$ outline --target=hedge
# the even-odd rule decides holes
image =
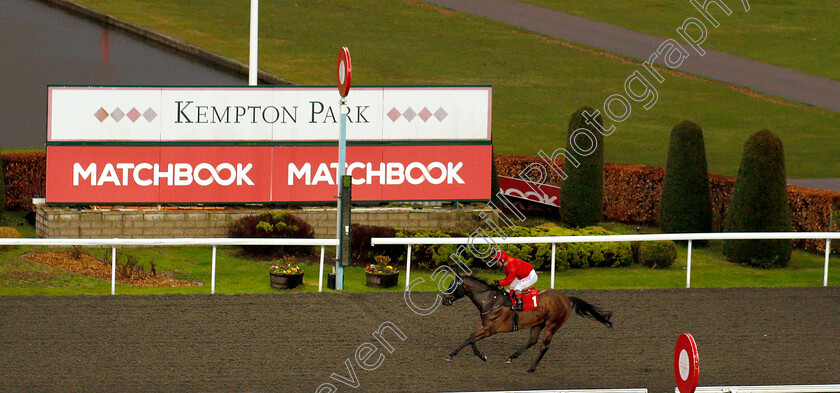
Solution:
[[[598,243],[565,243],[556,245],[555,254],[556,270],[566,270],[572,268],[605,267],[628,266],[633,262],[629,242],[600,242]],[[450,259],[459,246],[453,245],[413,245],[412,250],[412,263],[422,268],[431,269],[446,264],[454,267],[454,262]],[[550,224],[545,224],[534,228],[518,227],[506,234],[511,237],[550,236],[576,236],[617,235],[601,227],[589,227],[581,229],[569,229]],[[551,244],[507,244],[499,246],[511,256],[529,262],[538,270],[551,270]],[[397,237],[439,237],[466,236],[462,234],[437,231],[406,231],[397,233]],[[463,250],[460,255],[462,262],[469,267],[486,268],[486,260],[473,257],[469,250]],[[400,261],[404,263],[404,254],[400,256]],[[479,240],[475,245],[480,246],[484,244]]]
[[[661,190],[666,168],[640,165],[615,164],[607,163],[605,169],[604,221],[637,225],[657,225],[658,219]],[[793,231],[806,232],[837,231],[838,224],[831,225],[832,211],[837,211],[836,216],[840,217],[840,193],[797,186],[787,186],[788,198],[791,210]],[[709,177],[714,219],[713,231],[720,232],[723,228],[725,213],[728,206],[735,181],[735,177],[710,173]],[[514,155],[498,155],[496,159],[496,166],[500,176],[516,177],[528,164],[545,162],[539,157]],[[821,253],[825,251],[825,241],[818,239],[796,239],[792,242],[794,247],[812,252]],[[549,185],[562,186],[562,181],[557,174],[548,170]],[[557,158],[555,165],[563,165],[563,158]],[[840,251],[840,244],[832,247],[833,251]]]
[[[787,199],[783,144],[777,135],[766,129],[752,134],[744,145],[742,159],[726,217],[725,232],[753,232],[757,231],[786,232],[791,230],[791,210]],[[777,267],[786,267],[790,260],[792,248],[791,239],[769,239],[757,240],[737,239],[728,241],[723,244],[723,253],[729,261],[760,268]]]
[[[657,225],[661,190],[665,172],[663,167],[605,163],[604,220],[631,224]],[[2,154],[6,183],[6,209],[20,209],[33,210],[32,197],[45,197],[46,181],[46,154],[42,152]],[[797,186],[788,186],[788,200],[791,208],[793,231],[805,232],[836,231],[840,226],[840,193]],[[720,232],[723,227],[723,220],[735,181],[735,177],[709,173],[714,220],[713,231]],[[501,176],[516,177],[529,164],[542,161],[539,157],[516,155],[495,155],[496,169]],[[825,241],[817,239],[795,239],[792,244],[795,248],[821,253],[825,251]],[[548,184],[561,185],[562,181],[556,173],[548,170]],[[832,211],[837,211],[838,223],[831,225]],[[834,242],[833,250],[840,252],[840,242]],[[555,165],[564,165],[562,158],[557,158]]]
[[[572,114],[569,120],[567,138],[567,146],[576,146],[582,134],[589,140],[579,148],[580,152],[572,152],[570,157],[577,156],[577,165],[567,165],[563,168],[567,175],[564,186],[561,190],[561,199],[567,202],[560,206],[560,220],[568,226],[577,228],[596,225],[601,221],[603,214],[604,178],[604,139],[600,131],[602,120],[600,114],[594,119],[596,125],[589,125],[585,123],[584,113],[596,112],[590,107],[584,106]]]
[[[675,125],[671,133],[665,176],[661,196],[659,224],[665,233],[702,233],[711,231],[713,222],[711,198],[704,141],[702,129],[697,125],[689,121],[683,121]],[[705,245],[707,241],[694,241],[695,246]]]
[[[2,154],[2,160],[0,160],[4,170],[6,190],[6,210],[33,210],[32,197],[45,197],[46,183],[46,152],[31,152],[29,153],[16,153]]]

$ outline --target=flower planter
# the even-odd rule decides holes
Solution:
[[[368,272],[366,274],[366,286],[374,288],[388,288],[393,287],[397,285],[399,275],[398,273],[392,274],[376,274]]]
[[[290,275],[280,274],[274,274],[270,273],[270,284],[272,288],[281,289],[293,289],[302,284],[303,280],[304,273],[294,274]]]

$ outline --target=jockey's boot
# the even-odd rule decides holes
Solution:
[[[517,295],[516,297],[515,291],[511,289],[510,292],[510,296],[512,300],[512,303],[511,310],[516,311],[522,311],[522,299],[520,299]]]

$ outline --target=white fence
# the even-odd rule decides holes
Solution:
[[[451,393],[648,393],[648,389],[644,388],[632,389],[577,389],[555,390],[520,390],[512,391],[514,390],[494,391],[472,392],[448,392]]]
[[[550,287],[554,289],[555,279],[555,258],[556,244],[561,243],[635,241],[674,240],[688,241],[687,254],[686,287],[690,289],[692,240],[778,239],[826,239],[826,245],[823,286],[828,286],[828,274],[831,239],[840,239],[840,232],[747,232],[743,233],[708,233],[577,236],[529,237],[490,237],[478,238],[464,237],[442,238],[371,238],[372,245],[407,245],[406,274],[406,290],[410,284],[411,260],[411,245],[450,244],[457,245],[480,244],[552,244]],[[8,239],[0,238],[0,245],[65,246],[112,246],[112,268],[111,293],[115,295],[116,273],[116,246],[154,246],[203,245],[212,246],[211,269],[211,293],[215,293],[216,246],[249,245],[284,245],[321,246],[318,291],[323,291],[324,247],[329,246],[337,246],[337,239],[304,239],[248,238],[191,238],[157,239],[36,239],[27,238]]]
[[[789,385],[767,386],[725,386],[703,387],[697,387],[694,393],[812,393],[835,392],[840,392],[840,385],[834,384],[832,385]],[[681,392],[675,387],[675,393]]]
[[[116,246],[172,246],[185,245],[189,246],[202,245],[212,246],[211,267],[211,293],[215,293],[216,259],[217,246],[248,245],[254,246],[259,245],[290,246],[321,246],[319,281],[318,288],[320,293],[322,288],[325,246],[337,246],[337,239],[322,239],[300,238],[281,239],[273,238],[185,238],[163,239],[40,239],[23,238],[12,239],[0,239],[0,245],[62,246],[112,246],[111,277],[111,295],[115,294],[116,280]]]
[[[479,247],[495,244],[552,244],[551,263],[551,277],[550,286],[554,289],[555,279],[555,258],[556,244],[563,243],[642,241],[669,240],[680,241],[688,241],[687,252],[686,287],[690,289],[692,240],[733,240],[746,239],[755,240],[778,239],[826,239],[826,245],[823,286],[828,286],[828,273],[831,239],[840,239],[840,232],[734,232],[730,233],[705,233],[659,234],[615,235],[583,236],[512,237],[494,237],[408,238],[371,238],[371,245],[407,245],[406,274],[406,290],[410,284],[411,250],[411,245],[438,245],[443,244],[462,245],[473,244]]]

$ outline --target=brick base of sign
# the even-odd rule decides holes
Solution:
[[[174,238],[227,237],[227,230],[230,223],[246,216],[272,211],[268,209],[230,209],[218,210],[170,209],[142,209],[80,210],[67,207],[53,207],[45,205],[36,205],[36,235],[43,238]],[[456,230],[469,235],[480,225],[479,213],[490,209],[423,209],[401,208],[353,208],[351,221],[356,224],[386,226],[402,229],[417,230]],[[305,208],[288,210],[313,226],[316,238],[334,238],[336,231],[336,214],[334,208]]]

